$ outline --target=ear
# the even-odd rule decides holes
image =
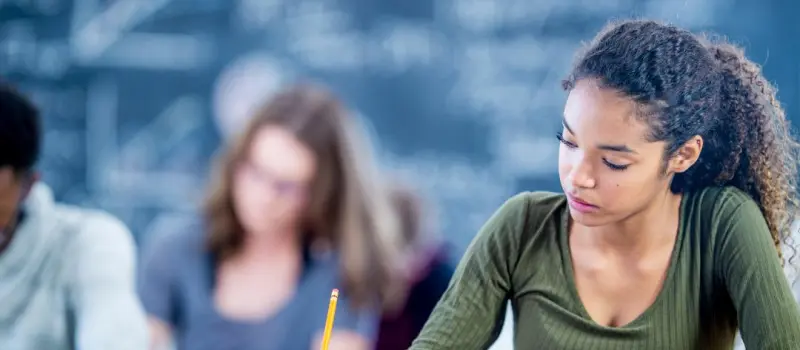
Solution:
[[[668,171],[674,173],[683,173],[696,163],[701,153],[703,147],[704,141],[701,136],[695,135],[678,149],[675,154],[670,160],[668,166]]]

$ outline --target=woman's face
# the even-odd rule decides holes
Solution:
[[[254,235],[281,234],[298,229],[306,207],[308,190],[316,170],[316,160],[311,150],[293,135],[280,127],[267,126],[256,132],[249,150],[235,171],[232,187],[233,191],[234,209],[246,233]]]
[[[568,197],[571,215],[575,221],[587,226],[599,226],[620,221],[642,210],[657,194],[665,191],[672,177],[664,173],[663,162],[664,142],[649,142],[645,139],[649,128],[635,115],[636,109],[635,103],[612,90],[601,88],[592,80],[578,82],[569,95],[564,112],[564,119],[559,156],[559,174],[562,187]]]

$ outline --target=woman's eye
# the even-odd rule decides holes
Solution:
[[[578,146],[573,143],[568,141],[563,138],[563,134],[559,132],[556,136],[557,140],[569,148],[578,148],[576,147]]]
[[[623,165],[614,163],[607,160],[607,159],[603,158],[603,162],[606,166],[615,171],[621,171],[626,169],[630,166],[627,164]],[[562,133],[560,132],[556,134],[557,140],[567,147],[571,149],[577,148],[577,145],[575,143],[565,140]]]
[[[621,165],[613,163],[605,159],[603,159],[603,162],[611,169],[617,171],[621,171],[626,169],[630,166],[628,165]]]

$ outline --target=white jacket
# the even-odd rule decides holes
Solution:
[[[146,319],[135,292],[135,246],[130,233],[124,224],[107,213],[54,203],[52,192],[43,184],[36,184],[24,205],[25,216],[7,249],[0,254],[0,350],[142,350],[148,347]]]

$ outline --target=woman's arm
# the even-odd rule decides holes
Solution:
[[[138,291],[139,297],[148,316],[148,325],[150,336],[149,350],[156,350],[169,349],[172,342],[172,330],[176,317],[176,290],[174,286],[173,267],[181,263],[180,245],[174,242],[179,236],[175,234],[168,234],[154,239],[143,252],[138,284]]]
[[[717,271],[723,281],[736,308],[743,342],[748,349],[775,350],[800,349],[800,310],[793,296],[777,255],[774,244],[764,218],[756,204],[748,199],[722,215],[723,224],[719,244]]]
[[[148,324],[150,339],[149,350],[168,350],[173,349],[171,327],[163,321],[153,316],[148,316]]]
[[[484,226],[473,241],[459,264],[448,288],[440,300],[419,336],[411,346],[411,350],[440,350],[487,349],[497,338],[502,328],[507,302],[512,289],[511,278],[518,257],[519,237],[524,228],[527,214],[528,194],[521,194],[510,199],[496,212]]]
[[[331,337],[329,343],[329,350],[369,350],[373,349],[373,341],[364,336],[363,335],[351,330],[335,330],[331,332]],[[322,334],[318,333],[315,339],[311,350],[317,350],[321,348]]]

